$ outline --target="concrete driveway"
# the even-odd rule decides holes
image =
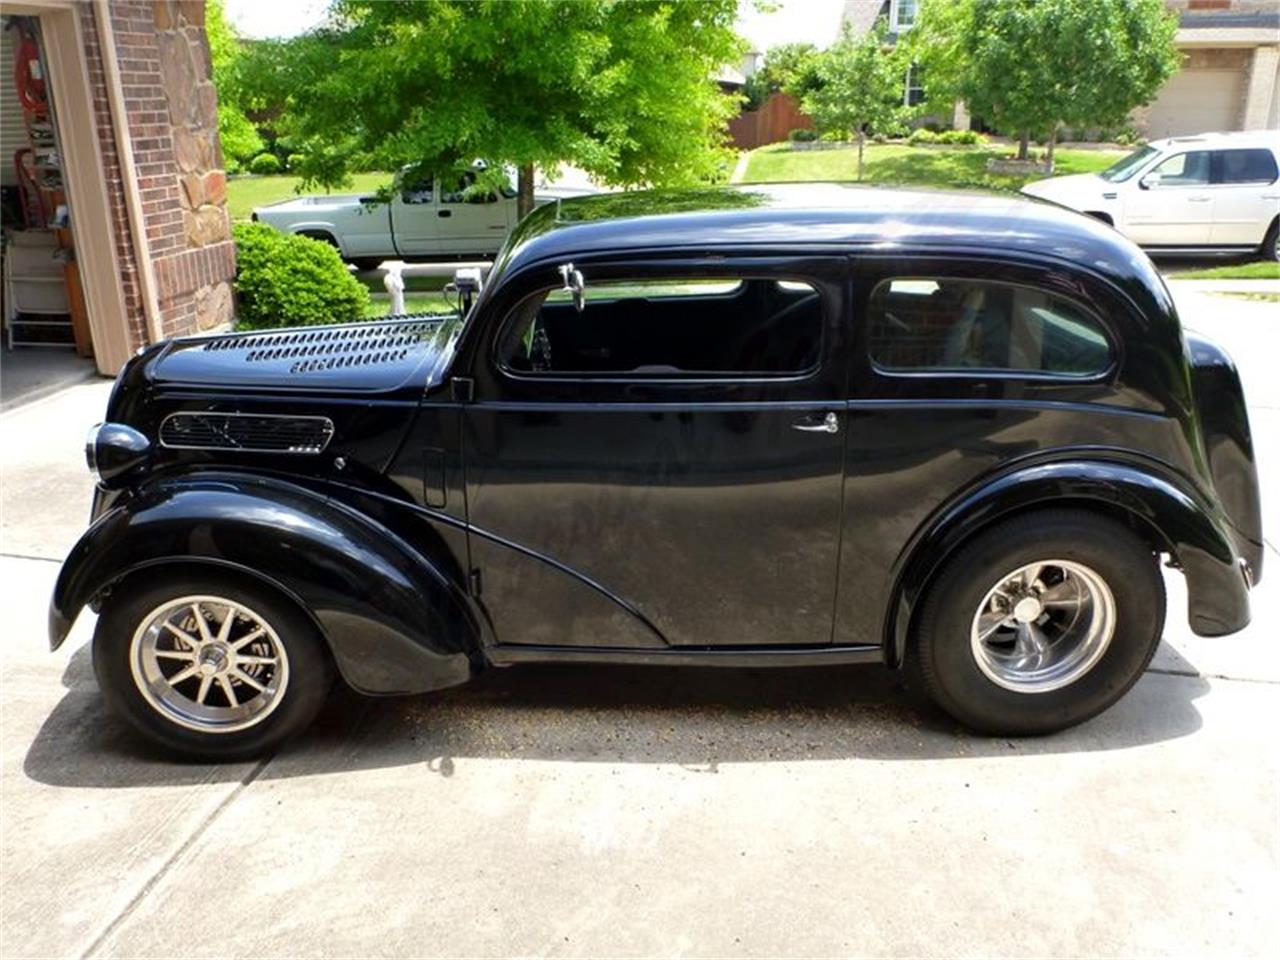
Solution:
[[[220,767],[162,762],[103,708],[91,671],[86,616],[62,653],[46,653],[43,615],[58,563],[82,527],[90,489],[77,449],[85,427],[100,415],[109,385],[80,385],[0,417],[3,508],[0,783],[0,956],[835,955],[1263,955],[1280,939],[1274,895],[1279,886],[1280,557],[1272,547],[1250,630],[1226,640],[1190,636],[1180,576],[1169,577],[1171,623],[1153,668],[1114,710],[1068,733],[1039,740],[978,739],[910,700],[881,669],[719,671],[531,667],[498,672],[469,688],[421,698],[369,701],[338,693],[306,739],[271,760]],[[1185,322],[1225,342],[1242,365],[1264,474],[1268,531],[1280,531],[1280,312],[1274,304],[1215,298],[1178,286]]]

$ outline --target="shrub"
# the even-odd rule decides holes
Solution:
[[[305,155],[298,153],[290,153],[286,159],[286,168],[291,171],[296,170],[305,161]]]
[[[913,145],[922,144],[935,144],[940,142],[940,138],[938,134],[925,127],[921,127],[914,130],[908,138],[908,142]]]
[[[971,130],[948,130],[938,135],[938,142],[947,144],[974,145],[985,142],[985,138],[975,131]]]
[[[269,175],[281,173],[282,165],[278,157],[270,153],[261,153],[252,159],[249,164],[249,169],[251,173],[259,175]]]
[[[325,324],[360,319],[371,304],[368,290],[352,276],[336,250],[327,243],[302,236],[283,234],[264,224],[243,222],[233,227],[238,257],[235,287],[237,291],[239,327],[252,329]]]
[[[812,142],[818,140],[819,134],[817,130],[806,128],[798,128],[790,131],[788,135],[788,139],[793,142]]]

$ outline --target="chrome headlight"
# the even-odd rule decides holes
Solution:
[[[147,460],[150,452],[151,443],[146,436],[134,428],[119,423],[100,423],[90,429],[85,446],[85,455],[89,470],[100,485],[108,486]]]

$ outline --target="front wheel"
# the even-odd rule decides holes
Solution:
[[[199,759],[230,760],[260,755],[307,726],[324,701],[334,675],[327,650],[310,621],[285,598],[254,583],[212,574],[205,576],[180,576],[154,581],[127,581],[111,593],[99,619],[92,646],[95,672],[107,703],[151,740],[176,753]]]
[[[934,701],[956,719],[978,731],[999,735],[1034,735],[1054,732],[1084,721],[1111,706],[1137,681],[1149,662],[1161,637],[1165,613],[1163,584],[1154,552],[1124,526],[1086,512],[1056,511],[1029,515],[1006,522],[977,537],[947,564],[928,592],[913,638],[909,665]]]

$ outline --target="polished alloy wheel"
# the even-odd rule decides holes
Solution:
[[[978,666],[991,681],[1006,689],[1024,693],[1043,693],[1066,687],[1087,673],[1105,653],[1115,631],[1115,600],[1106,582],[1091,568],[1072,561],[1046,560],[1025,565],[1004,576],[985,596],[971,623],[971,651]]]
[[[279,638],[267,620],[246,605],[219,596],[195,595],[169,600],[143,618],[131,641],[130,662],[134,682],[148,703],[168,719],[186,728],[208,733],[227,733],[246,729],[264,720],[281,702],[289,679],[288,657]]]

